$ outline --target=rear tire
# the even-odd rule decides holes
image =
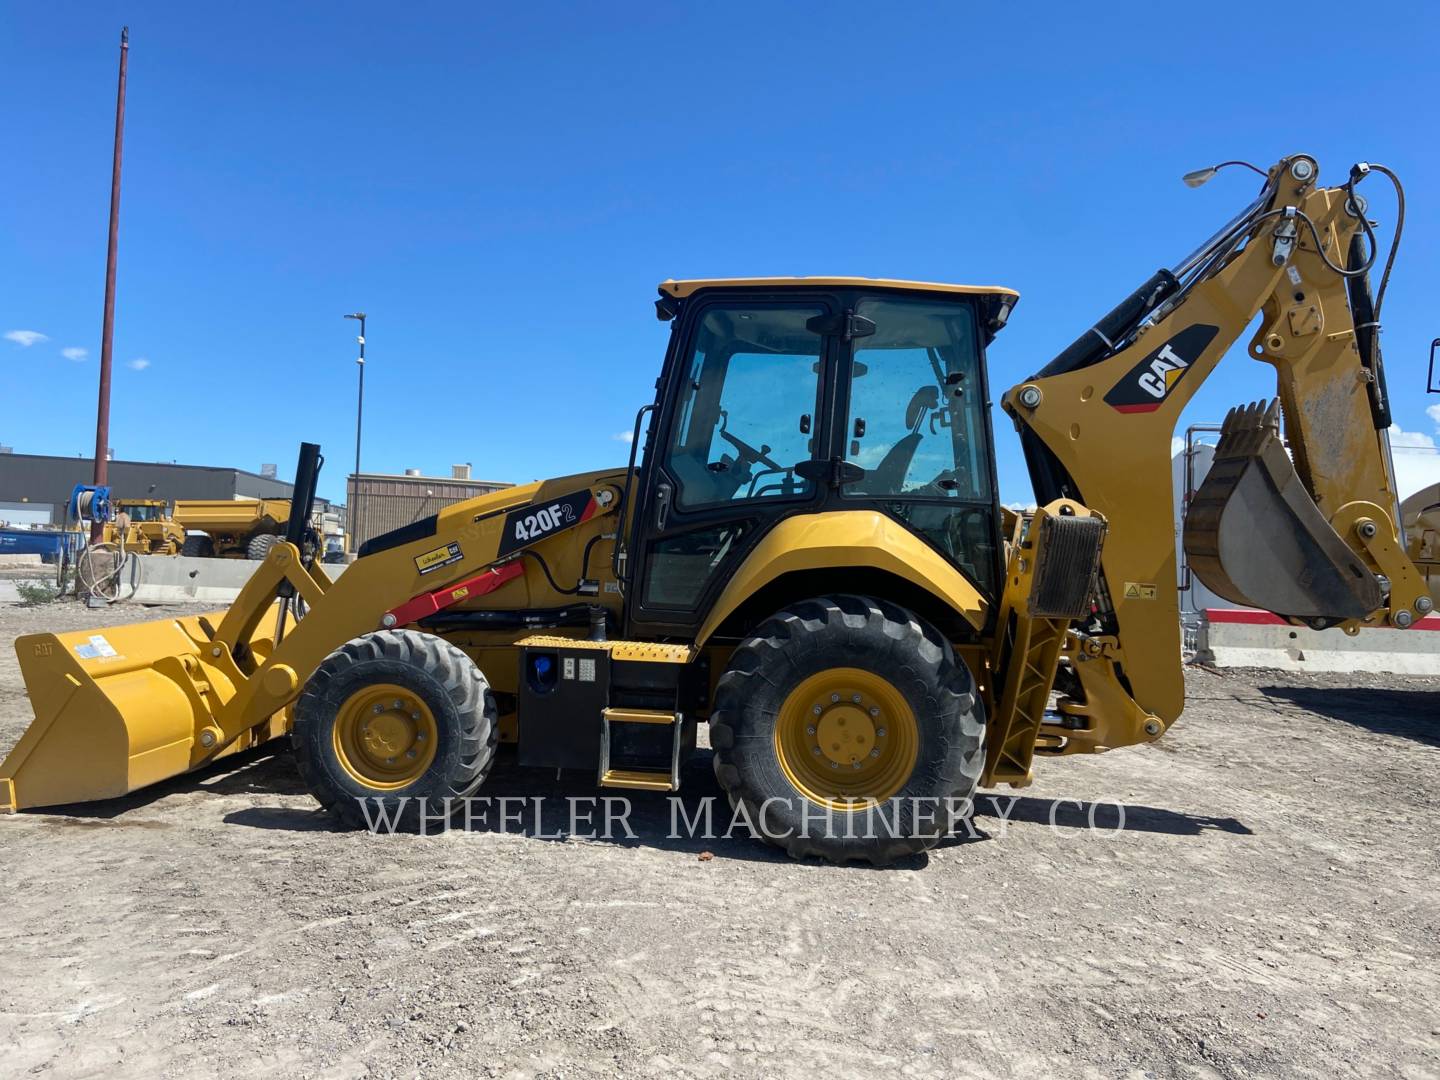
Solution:
[[[246,551],[247,559],[254,561],[264,561],[273,547],[283,538],[275,534],[259,534],[249,540]]]
[[[441,831],[484,780],[494,759],[498,735],[496,702],[485,678],[467,654],[439,637],[410,630],[385,630],[356,637],[330,654],[307,683],[295,707],[292,740],[300,773],[315,799],[348,826],[379,831],[389,826],[399,831]]]
[[[973,795],[983,766],[984,714],[970,673],[941,634],[906,609],[874,598],[842,595],[797,602],[768,619],[735,652],[717,687],[711,730],[715,772],[733,807],[767,839],[796,857],[815,856],[833,862],[857,860],[883,865],[930,848],[952,829],[955,815]]]
[[[188,557],[213,557],[214,553],[213,543],[210,537],[206,535],[186,535],[181,548],[181,555]]]

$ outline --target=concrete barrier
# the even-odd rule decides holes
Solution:
[[[1440,629],[1440,615],[1429,615],[1407,630],[1388,628],[1363,629],[1353,637],[1338,629],[1318,631],[1292,626],[1270,613],[1235,609],[1209,609],[1201,613],[1194,660],[1220,667],[1248,667],[1321,672],[1368,672],[1415,675],[1440,675]]]
[[[141,604],[191,603],[229,604],[262,563],[249,560],[154,555],[130,557],[125,568],[119,601]],[[322,564],[322,568],[333,581],[345,568],[345,564]]]

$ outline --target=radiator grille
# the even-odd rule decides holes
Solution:
[[[1072,517],[1046,515],[1041,525],[1038,562],[1034,575],[1030,600],[1030,613],[1032,617],[1077,620],[1089,614],[1106,526],[1103,519],[1096,517]]]

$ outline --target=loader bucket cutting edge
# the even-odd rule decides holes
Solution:
[[[236,687],[229,674],[212,664],[202,618],[217,626],[223,616],[210,614],[58,634],[31,634],[16,640],[16,650],[35,718],[0,765],[0,812],[113,798],[181,774],[225,754],[244,749],[283,731],[283,719],[274,717],[214,752],[198,749],[198,733],[213,721],[213,711],[234,695]],[[266,651],[270,642],[256,640],[257,653]]]
[[[1232,409],[1224,421],[1211,468],[1186,513],[1183,542],[1189,564],[1198,578],[1211,590],[1234,603],[1292,617],[1329,622],[1366,617],[1383,604],[1381,583],[1331,526],[1301,482],[1280,438],[1278,401]]]

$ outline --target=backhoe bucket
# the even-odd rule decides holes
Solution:
[[[1196,576],[1215,593],[1237,604],[1291,617],[1330,622],[1366,617],[1382,605],[1381,583],[1329,524],[1300,480],[1279,436],[1279,401],[1232,409],[1225,419],[1211,468],[1187,510],[1182,539],[1189,564]]]
[[[185,772],[222,755],[244,749],[284,731],[283,713],[217,749],[213,714],[234,695],[239,672],[227,655],[214,659],[209,627],[220,624],[221,615],[193,616],[69,633],[28,635],[17,639],[16,648],[35,719],[0,766],[0,812],[117,797]],[[268,652],[269,640],[251,643],[258,656]]]

